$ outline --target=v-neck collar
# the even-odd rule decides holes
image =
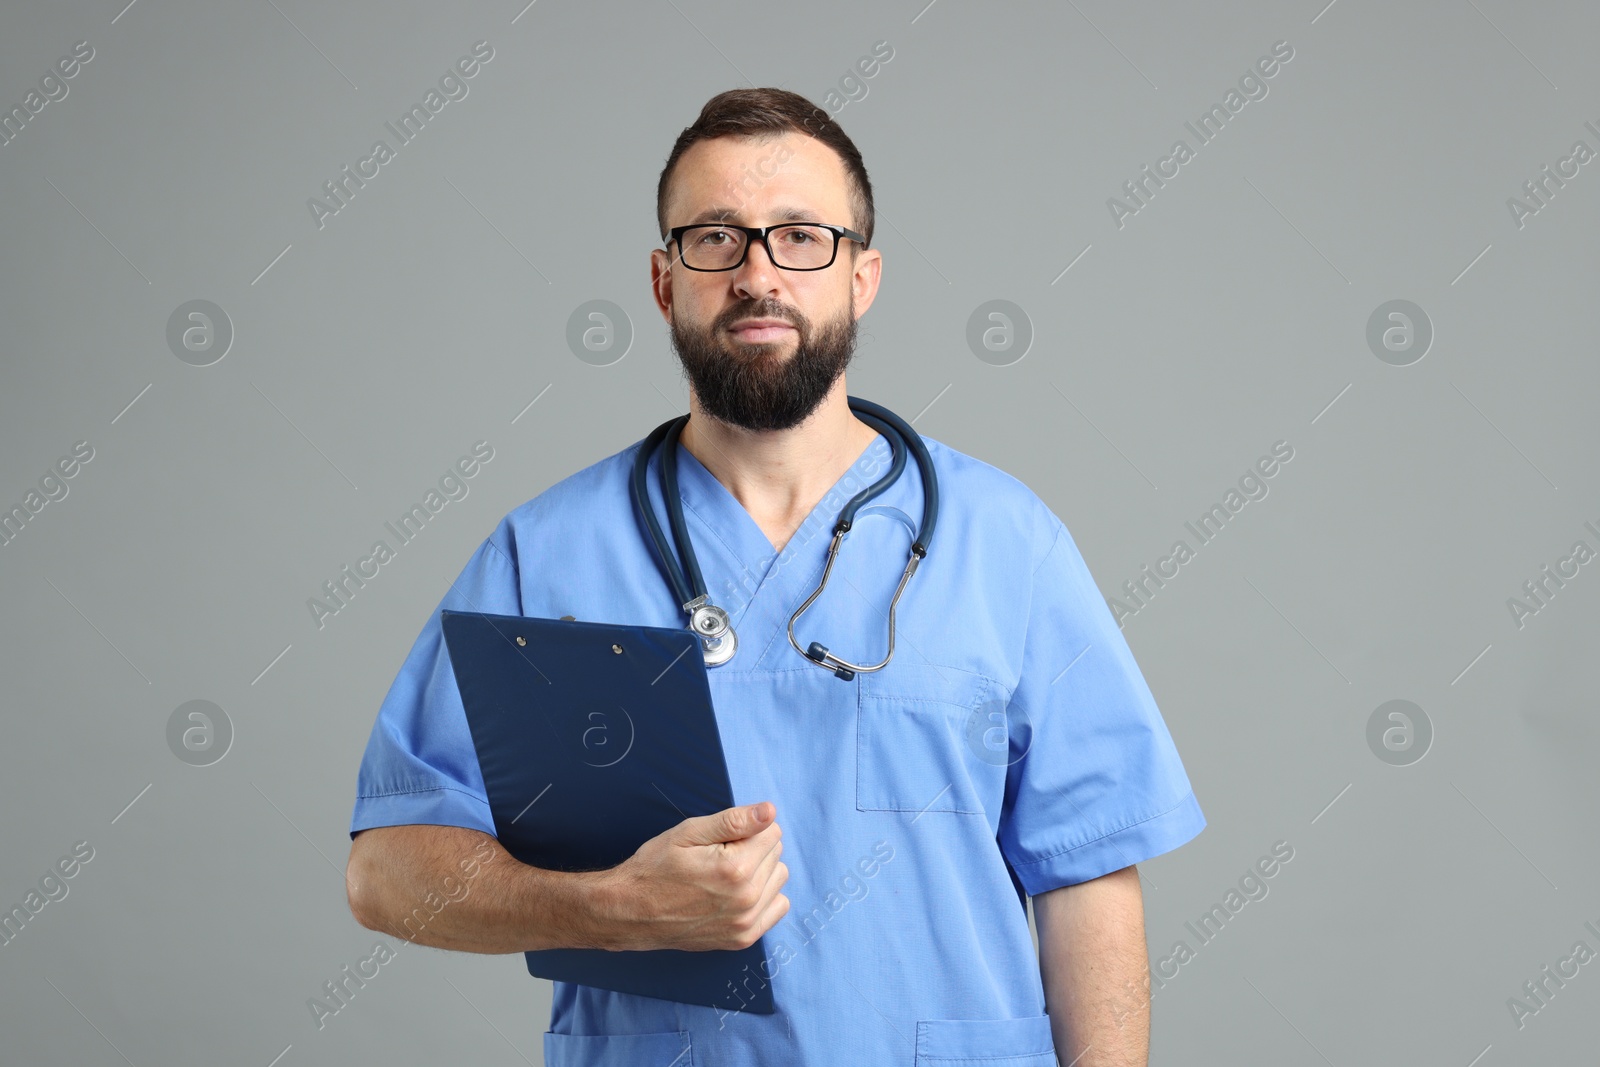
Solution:
[[[744,594],[736,592],[724,606],[735,615],[758,593],[769,574],[799,561],[793,557],[804,551],[824,555],[829,539],[817,535],[830,531],[846,498],[838,499],[834,491],[845,482],[858,486],[857,492],[871,482],[861,475],[864,468],[886,464],[891,449],[888,440],[878,433],[848,469],[832,484],[778,553],[758,524],[733,494],[679,441],[677,447],[679,489],[687,524],[691,510],[703,521],[691,536],[706,532],[718,539],[748,577]],[[713,602],[722,603],[711,577],[706,578]],[[833,506],[824,514],[825,501]]]

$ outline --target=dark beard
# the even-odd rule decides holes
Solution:
[[[799,424],[814,412],[850,362],[856,345],[857,324],[853,306],[840,318],[815,329],[807,318],[774,302],[747,301],[728,309],[705,328],[684,327],[674,316],[671,323],[671,343],[704,413],[720,421],[750,430],[784,430]],[[734,322],[751,318],[772,318],[789,322],[798,332],[798,341],[744,343],[727,331]],[[783,355],[789,344],[797,344],[792,355]]]

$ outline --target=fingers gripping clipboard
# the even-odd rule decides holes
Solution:
[[[689,817],[712,814],[735,805],[698,638],[687,630],[443,610],[441,625],[489,800],[498,840],[514,858],[531,866],[566,871],[607,869],[627,860],[641,844]],[[524,952],[529,973],[537,977],[728,1010],[774,1013],[771,985],[766,979],[764,938],[744,949],[711,951],[551,949]]]

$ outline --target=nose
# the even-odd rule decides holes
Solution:
[[[765,242],[751,241],[746,251],[745,260],[734,272],[734,285],[740,291],[753,296],[775,291],[779,268],[773,263],[766,249]]]

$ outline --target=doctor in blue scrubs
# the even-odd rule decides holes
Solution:
[[[938,488],[937,536],[898,600],[891,662],[846,678],[800,654],[788,638],[789,617],[819,584],[839,508],[889,469],[890,442],[850,410],[843,373],[880,280],[870,185],[859,152],[836,123],[804,98],[778,89],[741,89],[715,96],[676,142],[657,187],[663,247],[651,253],[653,289],[690,387],[690,416],[675,447],[682,514],[712,602],[726,610],[738,637],[735,656],[707,669],[736,808],[685,820],[609,871],[555,872],[520,864],[500,847],[435,609],[382,702],[359,770],[347,880],[352,911],[363,926],[444,948],[496,954],[559,947],[719,949],[764,943],[766,966],[747,972],[745,991],[770,986],[777,1013],[719,1009],[556,982],[543,1056],[552,1067],[690,1067],[910,1065],[1029,1067],[1147,1063],[1149,982],[1137,864],[1191,840],[1206,824],[1160,711],[1065,525],[1026,485],[988,464],[926,437]],[[642,440],[567,477],[504,516],[467,562],[438,608],[679,628],[687,620],[633,506],[629,477]],[[888,612],[924,508],[922,476],[909,460],[897,480],[858,512],[822,594],[794,626],[801,649],[816,641],[855,664],[877,664],[889,651]],[[846,229],[824,269],[794,269],[817,230],[739,230],[811,223]],[[450,884],[461,889],[419,929],[404,920]],[[649,504],[669,531],[655,454],[649,459]],[[909,383],[922,354],[887,345],[883,357],[905,363]],[[1038,954],[1025,908],[1033,898]],[[933,399],[911,389],[908,406]]]

